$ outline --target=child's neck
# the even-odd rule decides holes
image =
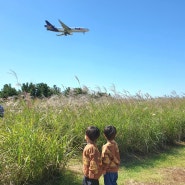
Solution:
[[[87,140],[87,144],[95,144],[95,140],[94,142],[90,140]]]
[[[115,140],[114,139],[112,140],[107,140],[107,142],[111,142]]]

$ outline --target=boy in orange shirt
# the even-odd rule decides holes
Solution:
[[[102,148],[102,159],[103,171],[105,171],[104,178],[104,184],[107,185],[117,185],[118,174],[118,170],[120,163],[120,158],[119,149],[117,144],[114,139],[116,135],[117,132],[115,127],[113,126],[106,126],[104,129],[104,136],[106,137],[107,141],[107,142]]]
[[[96,145],[96,141],[100,135],[100,131],[97,127],[93,126],[89,126],[86,130],[85,135],[85,140],[87,141],[87,145],[85,147],[83,151],[83,170],[84,176],[82,185],[99,185],[99,179],[102,174],[102,168],[101,170],[102,165],[100,152],[99,151]]]

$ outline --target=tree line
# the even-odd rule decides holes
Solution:
[[[76,87],[78,88],[72,88],[68,87],[61,91],[61,89],[55,85],[52,86],[54,87],[50,87],[45,83],[40,83],[36,84],[30,83],[24,83],[20,85],[20,89],[18,90],[15,89],[17,88],[12,87],[11,84],[5,84],[1,90],[0,93],[0,98],[5,98],[5,99],[9,97],[23,95],[29,93],[30,96],[34,98],[42,98],[46,97],[47,98],[52,96],[53,95],[62,95],[67,96],[72,95],[89,94],[89,90],[86,88]],[[97,92],[96,95],[101,96],[107,95],[107,93]]]

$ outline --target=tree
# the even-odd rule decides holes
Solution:
[[[22,92],[27,93],[31,94],[29,95],[35,97],[36,97],[36,85],[32,83],[23,83],[21,87]]]
[[[30,93],[30,97],[31,96],[35,98],[49,97],[53,94],[58,92],[60,92],[59,87],[58,89],[55,85],[53,89],[50,88],[47,84],[43,83],[34,84],[32,83],[28,84],[30,83],[23,83],[21,88],[23,92]]]
[[[61,89],[55,85],[54,85],[52,89],[51,87],[51,93],[54,94],[58,95],[61,94]]]
[[[72,88],[68,87],[63,91],[64,96],[66,96],[70,95],[70,91],[71,89]]]
[[[0,92],[0,97],[3,98],[8,98],[9,96],[13,96],[18,95],[18,93],[16,89],[11,87],[11,84],[5,84],[3,88]]]
[[[44,83],[38,83],[40,84],[36,84],[36,96],[40,98],[43,97],[50,97],[52,94],[50,87],[46,84]]]

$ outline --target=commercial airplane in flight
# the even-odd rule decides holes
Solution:
[[[63,35],[67,36],[68,35],[72,35],[74,31],[75,32],[80,32],[84,33],[89,31],[89,29],[85,28],[79,28],[81,27],[75,28],[71,28],[64,24],[62,21],[58,20],[60,23],[62,27],[63,28],[57,28],[48,21],[46,20],[45,19],[46,25],[43,25],[48,29],[46,30],[57,32],[61,32],[61,34],[57,34],[57,36],[61,36]]]

